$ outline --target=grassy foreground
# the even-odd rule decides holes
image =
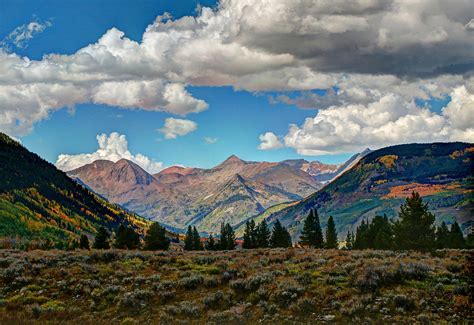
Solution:
[[[154,252],[126,251],[26,251],[0,250],[0,323],[62,323],[67,322],[121,324],[150,323],[154,324],[205,323],[223,324],[268,323],[300,324],[329,322],[346,323],[376,322],[381,323],[403,322],[407,323],[452,322],[473,322],[473,251],[438,251],[432,254],[408,252],[315,250],[294,248],[220,252]]]

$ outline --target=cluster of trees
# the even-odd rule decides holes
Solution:
[[[316,209],[311,209],[307,217],[304,222],[300,240],[300,245],[316,248],[323,248],[334,249],[338,248],[337,233],[333,217],[331,215],[328,220],[325,234],[325,238],[320,224],[320,220]]]
[[[128,249],[133,250],[142,248],[146,250],[167,250],[170,244],[170,240],[166,235],[166,229],[157,223],[153,223],[148,230],[144,238],[144,243],[143,247],[138,233],[131,227],[119,226],[115,234],[115,238],[111,241],[111,235],[105,227],[100,227],[96,235],[92,248],[97,249],[111,249],[111,243],[114,248],[123,249]],[[84,249],[90,249],[88,237],[84,234],[80,236],[79,244],[79,248]]]
[[[444,221],[439,227],[434,227],[435,216],[429,212],[428,204],[424,203],[418,193],[414,192],[401,206],[398,220],[393,222],[385,216],[375,216],[370,223],[364,220],[357,228],[355,235],[348,231],[346,239],[346,248],[351,249],[380,249],[384,250],[397,249],[411,249],[424,251],[433,249],[452,248],[464,248],[468,246],[457,221],[452,225],[450,230]]]
[[[245,249],[264,248],[270,247],[274,248],[279,247],[291,247],[292,245],[291,237],[287,229],[283,227],[279,220],[276,221],[272,231],[270,232],[267,222],[264,220],[256,226],[254,220],[246,221],[246,225],[243,238],[243,243],[242,247]]]
[[[229,223],[221,224],[220,236],[217,241],[216,241],[212,235],[207,239],[205,248],[201,241],[200,235],[195,227],[188,226],[188,228],[184,242],[185,244],[185,250],[204,250],[204,249],[213,251],[214,250],[231,250],[235,249],[235,235],[234,231]]]

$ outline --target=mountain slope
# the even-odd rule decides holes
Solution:
[[[319,163],[313,164],[304,160],[279,162],[259,162],[245,161],[233,155],[212,169],[187,168],[172,166],[152,176],[131,162],[127,162],[128,168],[124,168],[125,162],[121,161],[105,163],[101,161],[86,165],[68,173],[68,175],[83,183],[112,202],[117,203],[148,218],[160,221],[172,227],[183,228],[194,224],[200,231],[217,232],[221,222],[230,222],[235,225],[275,204],[302,199],[318,190],[323,185],[313,176],[319,173],[317,169],[335,171],[338,166]],[[143,181],[136,180],[137,173]]]
[[[312,195],[291,206],[283,206],[279,209],[273,208],[272,213],[264,213],[267,220],[271,223],[278,219],[286,226],[291,228],[292,236],[298,237],[302,227],[302,222],[311,208],[317,208],[324,226],[330,214],[334,217],[339,235],[343,238],[348,229],[352,229],[364,218],[370,218],[378,214],[386,214],[390,217],[396,217],[399,206],[412,191],[418,191],[438,218],[449,222],[455,219],[462,224],[474,219],[473,186],[472,188],[474,145],[465,143],[435,143],[431,144],[412,144],[393,146],[374,151],[368,154],[343,174],[323,188]]]
[[[0,132],[0,237],[12,237],[19,236],[26,239],[49,239],[57,243],[63,242],[78,237],[81,233],[94,234],[100,225],[113,229],[120,224],[127,224],[140,230],[146,225],[145,221],[137,216],[115,205],[109,203],[78,184],[61,171],[35,154],[30,152],[18,143]],[[98,162],[98,164],[108,164],[108,162]]]

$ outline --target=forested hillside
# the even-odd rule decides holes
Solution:
[[[109,203],[78,184],[54,166],[26,149],[20,144],[4,134],[0,132],[0,236],[5,242],[13,240],[17,242],[22,241],[24,245],[30,245],[34,242],[54,246],[61,247],[78,238],[80,234],[93,235],[101,224],[111,230],[122,224],[128,225],[140,230],[146,225],[146,221],[116,205]]]

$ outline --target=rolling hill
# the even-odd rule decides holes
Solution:
[[[340,169],[339,166],[301,160],[289,160],[281,162],[259,162],[245,161],[233,155],[220,164],[210,169],[190,168],[172,166],[152,176],[132,162],[123,159],[116,162],[104,161],[97,161],[68,172],[69,176],[83,183],[96,192],[110,201],[121,205],[145,217],[162,222],[170,227],[183,229],[189,225],[195,225],[201,232],[219,232],[221,222],[228,222],[235,226],[239,225],[242,221],[262,212],[267,208],[273,205],[302,199],[322,187],[322,178],[326,179],[335,177]]]
[[[13,238],[18,237],[25,240],[49,240],[59,245],[72,239],[76,239],[82,234],[93,235],[100,226],[104,226],[111,230],[122,224],[131,226],[140,231],[146,226],[147,221],[128,211],[99,197],[73,180],[53,165],[44,160],[4,134],[0,132],[0,238]]]
[[[449,223],[456,220],[464,227],[474,219],[473,174],[474,144],[458,143],[409,144],[393,146],[371,152],[333,181],[315,193],[296,203],[279,205],[271,208],[254,218],[258,221],[265,219],[271,224],[277,219],[290,228],[293,238],[298,238],[302,227],[302,221],[312,207],[318,209],[323,227],[330,215],[334,217],[339,236],[343,237],[349,229],[353,229],[365,218],[371,218],[378,214],[385,214],[392,218],[397,216],[399,206],[412,191],[417,191],[422,195],[439,221],[444,220]],[[242,226],[237,229],[238,233],[242,233]]]

